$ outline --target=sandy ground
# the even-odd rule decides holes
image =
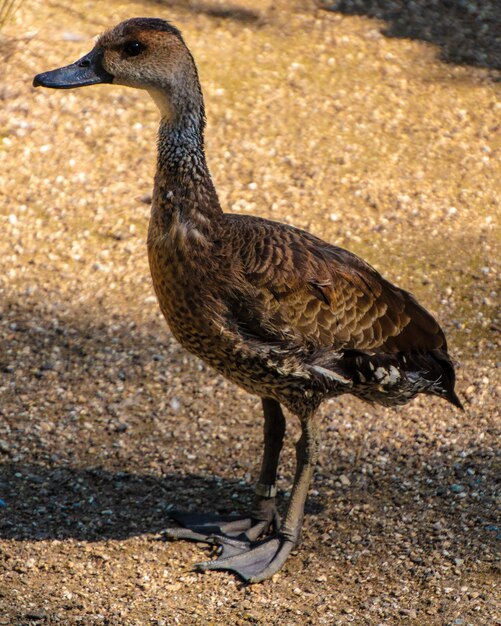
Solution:
[[[496,447],[499,443],[499,321],[495,319],[499,291],[500,107],[497,65],[484,55],[478,65],[460,65],[439,45],[382,34],[389,24],[372,18],[319,10],[310,2],[240,1],[233,12],[218,2],[27,2],[1,42],[0,89],[0,462],[0,624],[206,625],[397,624],[472,626],[496,624],[500,613],[497,542],[501,534],[496,512]],[[458,368],[458,391],[466,406],[464,414],[436,399],[422,397],[398,411],[374,408],[348,397],[324,404],[321,460],[311,488],[301,548],[274,579],[249,588],[227,573],[194,574],[190,566],[211,553],[199,545],[159,541],[171,507],[243,512],[251,500],[262,440],[259,402],[220,378],[176,345],[158,312],[147,267],[145,240],[154,163],[157,111],[145,95],[119,87],[101,86],[55,93],[30,87],[33,74],[76,60],[92,46],[92,36],[123,18],[139,15],[167,17],[181,27],[199,65],[208,114],[207,153],[224,208],[289,221],[362,255],[389,278],[415,293],[443,324]],[[290,418],[279,483],[283,500],[291,486],[297,424]],[[493,3],[462,2],[472,8]]]

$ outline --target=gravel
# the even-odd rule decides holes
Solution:
[[[441,62],[438,48],[418,40],[386,37],[382,21],[321,10],[305,2],[241,1],[235,13],[222,3],[95,2],[82,5],[26,2],[1,43],[11,41],[0,87],[0,375],[0,624],[165,625],[342,624],[491,625],[499,615],[499,433],[499,228],[500,176],[499,89],[492,62],[487,68]],[[223,205],[234,212],[258,214],[296,224],[360,254],[392,280],[415,293],[443,324],[458,368],[458,391],[465,405],[464,414],[436,399],[421,397],[400,410],[374,408],[347,397],[323,404],[323,448],[308,500],[302,546],[272,580],[248,588],[226,573],[195,574],[190,565],[208,557],[211,550],[189,543],[166,543],[160,539],[172,507],[243,512],[251,501],[262,440],[259,401],[219,377],[176,345],[159,314],[148,273],[145,241],[155,155],[157,112],[143,93],[106,86],[60,92],[31,89],[33,74],[75,60],[91,47],[93,36],[118,20],[142,13],[170,18],[181,27],[199,65],[208,111],[207,155]],[[279,477],[280,499],[291,490],[298,425],[290,418]],[[478,40],[464,27],[468,55]]]

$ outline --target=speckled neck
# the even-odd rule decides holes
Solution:
[[[181,116],[177,116],[173,119],[163,118],[160,124],[158,136],[158,146],[157,167],[164,177],[177,184],[191,184],[195,180],[201,180],[210,177],[205,158],[203,132],[204,124],[203,117],[196,112],[184,112]]]
[[[197,76],[192,81],[188,81],[176,89],[165,92],[165,97],[169,98],[170,114],[162,117],[159,130],[157,168],[154,190],[154,204],[158,213],[162,214],[164,219],[174,213],[179,221],[189,224],[193,222],[200,227],[223,213],[222,212],[206,161],[204,149],[204,136],[205,120],[203,100]]]

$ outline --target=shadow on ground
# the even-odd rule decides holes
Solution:
[[[9,462],[0,467],[0,494],[5,504],[0,514],[0,538],[23,541],[75,539],[81,541],[121,540],[143,534],[158,533],[169,525],[169,511],[174,509],[245,513],[252,501],[252,488],[240,481],[179,472],[158,476],[120,471],[110,471],[97,467],[78,468],[65,465],[50,467],[39,464]],[[446,463],[438,468],[436,458],[417,471],[415,477],[420,492],[411,490],[405,478],[407,468],[401,463],[398,453],[393,449],[390,461],[394,474],[390,477],[376,474],[368,480],[355,468],[353,473],[360,478],[341,495],[338,487],[313,483],[319,491],[308,500],[306,526],[319,532],[331,528],[336,531],[338,521],[349,525],[348,536],[355,531],[365,534],[371,528],[373,536],[379,532],[381,542],[387,533],[397,532],[403,518],[424,545],[434,544],[437,524],[449,533],[455,558],[472,558],[481,554],[484,547],[500,536],[492,505],[496,483],[491,453],[478,449],[462,464],[455,464],[451,469],[452,479],[463,485],[466,491],[480,493],[480,498],[461,501],[450,485],[434,479],[426,467],[433,466],[436,474],[449,470]],[[370,507],[371,512],[360,521],[350,515],[356,504]],[[283,508],[286,499],[282,492],[279,496]],[[342,536],[338,535],[333,541],[344,543]]]
[[[66,466],[50,468],[35,464],[14,464],[8,463],[0,468],[0,492],[5,503],[0,521],[0,537],[19,540],[72,539],[91,541],[98,541],[106,539],[122,539],[147,533],[157,533],[169,525],[168,512],[174,508],[193,509],[193,502],[206,511],[214,506],[214,494],[218,492],[222,502],[231,503],[231,495],[237,493],[244,497],[250,487],[244,487],[237,481],[221,481],[216,478],[187,474],[168,474],[161,477],[141,475],[123,471],[112,472],[99,468],[77,468]],[[221,512],[231,512],[235,507],[221,507]]]
[[[99,310],[84,316],[58,314],[48,302],[33,302],[31,307],[21,300],[7,302],[1,319],[4,351],[0,360],[7,391],[0,405],[5,431],[0,449],[0,498],[6,503],[0,510],[0,538],[23,541],[71,538],[86,541],[124,538],[159,532],[168,525],[168,512],[173,508],[196,511],[245,512],[252,502],[252,487],[242,475],[257,464],[260,454],[261,422],[239,413],[253,408],[234,399],[233,391],[211,387],[211,404],[227,406],[230,392],[233,405],[216,413],[213,420],[198,421],[195,412],[207,417],[207,393],[199,390],[214,380],[213,372],[198,370],[198,361],[188,358],[164,330],[163,321],[154,318],[139,324],[126,315],[112,315],[108,324],[91,322],[102,317]],[[445,537],[436,537],[437,527],[445,528],[454,558],[480,558],[497,533],[494,501],[496,485],[495,454],[471,433],[456,445],[438,444],[434,437],[412,430],[398,448],[384,435],[370,446],[361,446],[331,419],[325,430],[323,460],[315,477],[307,507],[307,526],[315,537],[332,535],[331,549],[341,550],[355,531],[362,536],[370,530],[374,541],[381,543],[394,533],[413,532],[424,551]],[[179,378],[189,420],[159,408],[159,400],[172,391],[172,375]],[[187,465],[184,446],[214,469],[197,474],[198,460]],[[227,420],[227,437],[211,449],[220,423]],[[115,448],[122,427],[130,432],[125,449]],[[163,375],[167,386],[146,390],[150,381]],[[244,441],[247,466],[241,464],[242,453],[235,448],[236,441]],[[349,484],[339,484],[334,477],[349,474]],[[368,507],[361,518],[352,515],[356,507]],[[78,419],[79,406],[85,407],[86,418]],[[160,464],[152,461],[160,451],[164,456]],[[201,400],[199,410],[194,405],[197,392]],[[346,452],[362,451],[349,460]],[[53,394],[52,404],[45,406],[48,395]],[[41,430],[46,420],[50,421],[47,432]],[[217,478],[218,467],[226,477]]]
[[[498,0],[415,0],[411,2],[397,2],[393,0],[318,0],[319,5],[325,9],[351,15],[362,15],[386,21],[388,25],[383,32],[388,37],[419,39],[436,45],[441,49],[440,59],[447,62],[472,65],[492,69],[501,70],[501,8]]]
[[[259,12],[232,3],[216,4],[201,0],[192,0],[188,2],[185,0],[150,0],[151,3],[162,6],[166,8],[172,8],[178,10],[188,11],[191,13],[205,15],[209,17],[218,18],[246,24],[252,24],[260,21],[261,17]]]

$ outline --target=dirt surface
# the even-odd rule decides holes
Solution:
[[[499,443],[498,283],[501,114],[496,68],[486,61],[483,68],[440,61],[441,48],[421,41],[384,36],[385,21],[317,9],[311,2],[241,1],[234,11],[216,2],[27,2],[2,39],[0,131],[0,396],[0,624],[206,625],[397,624],[472,626],[496,624],[501,613],[496,581],[501,526],[496,516],[496,447]],[[309,497],[302,546],[274,579],[249,588],[227,573],[194,574],[190,565],[210,555],[202,546],[158,540],[172,506],[194,510],[246,511],[260,461],[262,420],[259,401],[229,384],[177,346],[160,316],[148,274],[145,241],[155,155],[157,111],[146,95],[112,85],[58,92],[31,88],[33,74],[76,60],[91,47],[93,36],[122,19],[140,15],[170,18],[182,29],[199,66],[208,114],[207,155],[224,208],[290,222],[360,254],[396,283],[414,292],[442,323],[458,366],[458,390],[466,408],[464,414],[437,399],[421,397],[399,410],[375,409],[348,396],[323,405],[323,448]],[[290,418],[279,480],[283,502],[292,483],[297,423]],[[414,14],[424,2],[414,1]]]

